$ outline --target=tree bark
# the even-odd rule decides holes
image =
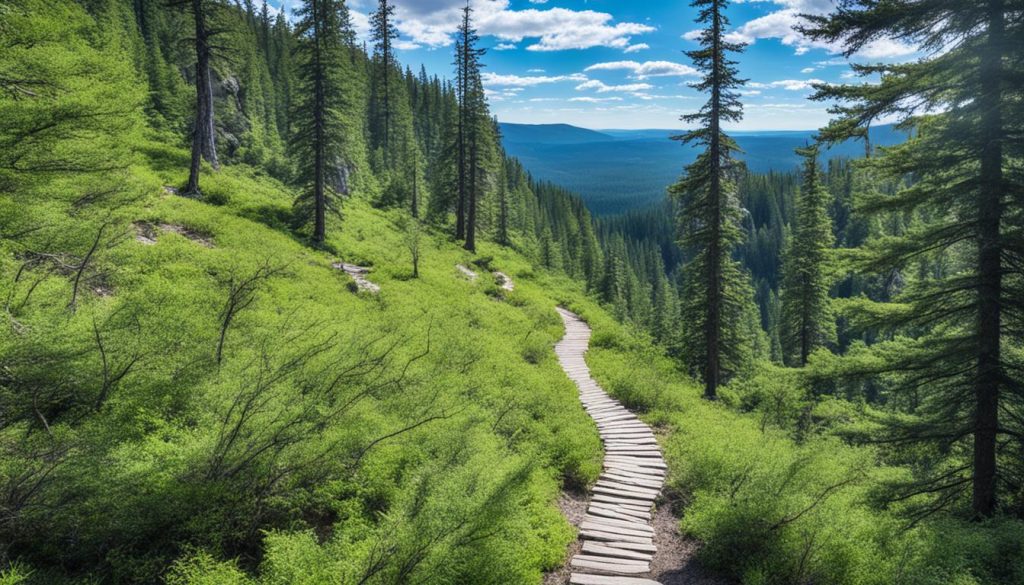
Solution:
[[[981,71],[982,95],[978,97],[982,116],[982,139],[981,170],[978,206],[978,349],[975,388],[973,509],[974,515],[981,518],[993,516],[997,504],[996,492],[997,472],[996,452],[999,423],[999,395],[1003,377],[1001,358],[1002,267],[1000,234],[1004,187],[1002,173],[1002,61],[1004,37],[1004,0],[989,0],[988,49],[982,56]]]
[[[465,239],[466,176],[465,168],[466,162],[466,134],[468,82],[467,70],[468,62],[468,35],[464,34],[457,67],[458,99],[458,195],[456,213],[456,239],[461,240]]]
[[[324,8],[318,0],[312,0],[311,6],[314,14],[314,65],[315,69],[314,90],[314,172],[314,227],[313,240],[317,245],[321,245],[325,242],[326,204],[325,181],[326,154],[325,141],[325,98],[323,65],[321,61],[321,44],[322,32],[320,28],[323,16],[318,12]]]
[[[411,214],[414,219],[418,219],[419,215],[418,188],[418,157],[414,151],[412,186]]]
[[[723,215],[722,210],[721,162],[722,162],[720,127],[721,81],[719,77],[720,63],[723,58],[721,44],[722,27],[720,12],[720,6],[717,1],[714,5],[713,28],[713,69],[711,125],[711,141],[709,147],[709,154],[711,167],[711,192],[709,196],[711,207],[711,244],[707,251],[707,291],[708,309],[705,331],[706,359],[704,380],[705,384],[704,397],[710,400],[717,400],[717,389],[721,381],[720,347],[722,304],[722,265],[721,232]]]
[[[478,147],[476,132],[475,126],[471,131],[470,162],[469,183],[467,191],[468,205],[468,213],[466,223],[466,236],[465,249],[475,253],[476,249],[475,239],[476,231],[477,199]]]
[[[192,0],[192,7],[195,29],[196,71],[196,113],[194,125],[189,181],[185,191],[190,194],[199,194],[199,176],[201,168],[201,159],[207,160],[215,170],[219,168],[215,143],[212,77],[210,69],[211,51],[209,41],[210,34],[207,26],[204,0]]]

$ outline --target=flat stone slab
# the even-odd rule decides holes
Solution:
[[[622,563],[613,561],[609,562],[602,562],[585,559],[576,556],[571,561],[571,566],[575,568],[594,570],[608,573],[627,574],[644,574],[650,571],[649,564],[645,562],[641,564]]]
[[[581,549],[583,553],[599,556],[605,556],[617,558],[644,560],[649,561],[653,558],[652,554],[611,547],[595,542],[585,542]]]
[[[570,585],[661,585],[656,581],[642,578],[611,576],[571,573],[569,581]]]

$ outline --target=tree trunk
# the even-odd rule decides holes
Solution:
[[[459,57],[457,70],[458,92],[458,171],[458,194],[456,214],[456,239],[461,240],[465,238],[466,177],[465,167],[466,163],[466,151],[467,85],[467,56],[466,39],[463,38],[463,50]]]
[[[465,249],[475,253],[476,249],[475,240],[476,230],[477,198],[478,148],[476,132],[475,128],[471,132],[473,135],[471,141],[469,182],[467,191],[468,201],[468,214],[466,224],[466,238]]]
[[[324,72],[321,60],[321,37],[322,33],[319,29],[322,18],[318,11],[322,8],[318,0],[313,0],[312,4],[314,27],[314,65],[315,69],[314,92],[314,158],[314,201],[315,211],[313,241],[318,245],[322,245],[325,240],[326,207],[325,178],[326,163],[325,132],[325,117]]]
[[[390,42],[390,21],[388,15],[389,4],[385,1],[382,10],[382,17],[384,21],[384,29],[382,53],[383,63],[383,95],[384,117],[384,129],[383,144],[385,167],[390,170],[391,166],[390,155],[390,121],[391,111],[389,78],[390,78],[391,47]]]
[[[412,188],[411,214],[414,219],[418,219],[419,215],[418,202],[418,156],[414,153],[413,167]]]
[[[1003,0],[989,0],[988,49],[982,56],[981,72],[982,92],[978,102],[982,113],[982,139],[981,170],[978,209],[978,349],[975,388],[973,511],[977,517],[991,517],[996,509],[997,464],[996,459],[999,395],[1003,374],[1001,368],[1001,324],[1002,276],[1000,239],[1003,191],[1002,162],[1002,60],[1004,36],[1004,13]]]
[[[713,68],[711,130],[711,141],[709,147],[711,170],[711,192],[709,196],[712,209],[710,218],[711,244],[707,251],[707,283],[708,310],[705,332],[706,353],[704,397],[710,400],[717,400],[717,389],[721,381],[720,346],[722,311],[722,267],[721,232],[723,216],[722,212],[721,159],[721,143],[719,118],[721,98],[720,94],[719,63],[722,58],[720,5],[716,2],[714,6],[713,29],[714,46],[713,51]]]
[[[201,168],[201,158],[206,159],[215,170],[219,168],[215,144],[212,78],[210,67],[211,50],[209,44],[209,32],[207,28],[204,9],[204,0],[192,0],[192,9],[195,27],[196,71],[196,113],[194,126],[189,181],[185,191],[190,194],[199,194],[199,176]]]

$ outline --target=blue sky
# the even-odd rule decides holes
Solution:
[[[483,46],[489,49],[485,59],[484,79],[492,111],[501,121],[525,123],[566,123],[597,129],[680,128],[679,116],[698,108],[703,98],[687,85],[697,77],[683,51],[694,47],[695,13],[687,1],[653,0],[471,0]],[[819,128],[827,121],[826,105],[807,101],[811,81],[843,82],[850,76],[848,63],[834,48],[806,39],[792,29],[800,13],[819,13],[830,10],[835,0],[736,0],[729,8],[731,38],[750,44],[739,58],[740,74],[751,81],[745,91],[745,118],[733,130],[799,130]],[[458,12],[466,0],[396,0],[400,61],[418,70],[421,63],[432,74],[451,77],[453,38],[458,22]],[[868,46],[853,61],[897,61],[914,58],[913,48],[885,39]],[[376,4],[376,0],[349,0],[356,25],[364,39],[368,22],[366,16]],[[275,7],[293,5],[298,0],[270,0]]]

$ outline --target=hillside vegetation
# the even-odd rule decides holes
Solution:
[[[800,289],[792,268],[767,264],[756,278],[771,283],[760,315],[746,257],[726,247],[701,261],[729,267],[725,325],[735,345],[718,384],[709,389],[700,338],[699,269],[680,286],[668,271],[694,263],[693,250],[681,250],[670,268],[640,227],[650,216],[595,223],[579,197],[533,178],[502,150],[479,83],[480,52],[468,7],[459,33],[455,84],[401,69],[387,48],[394,36],[390,1],[377,5],[372,54],[356,46],[344,1],[306,2],[297,27],[251,5],[208,0],[163,4],[122,0],[0,0],[0,351],[0,585],[433,583],[535,584],[564,562],[575,532],[556,506],[560,493],[590,486],[601,472],[601,447],[596,430],[551,350],[563,332],[556,305],[581,314],[594,331],[587,360],[600,384],[656,428],[670,467],[667,497],[704,568],[748,585],[1018,584],[1024,581],[1016,372],[1021,360],[1019,336],[1007,334],[996,501],[970,499],[972,426],[958,435],[942,424],[974,420],[962,379],[934,369],[932,340],[958,339],[956,322],[915,319],[937,287],[972,276],[970,250],[932,252],[880,280],[864,267],[845,282],[856,294],[831,299],[823,257],[834,242],[857,242],[862,264],[934,227],[942,207],[851,219],[853,192],[824,196],[836,184],[897,201],[930,186],[870,167],[823,175],[807,153],[803,178],[740,178],[771,194],[748,199],[761,227],[781,232],[785,259],[799,258],[811,283]],[[699,167],[686,187],[730,204],[737,191],[704,189]],[[802,313],[815,322],[809,353],[797,351]],[[917,161],[921,137],[894,151]],[[784,310],[771,299],[777,286],[789,289]],[[729,240],[739,250],[745,234],[730,224]],[[1010,264],[1007,295],[1021,277]],[[324,86],[345,90],[321,100]]]

